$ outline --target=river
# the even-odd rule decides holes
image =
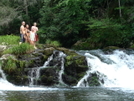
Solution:
[[[101,50],[92,50],[90,51],[79,51],[78,53],[82,55],[86,56],[88,65],[90,67],[86,74],[78,83],[75,87],[67,87],[69,88],[64,87],[60,88],[56,87],[55,88],[51,87],[37,86],[31,85],[34,87],[27,87],[23,86],[19,87],[12,84],[7,81],[5,76],[2,70],[0,68],[0,73],[2,74],[2,78],[0,80],[0,101],[134,101],[134,79],[133,81],[134,75],[134,52],[133,50],[129,51],[123,50],[116,50],[109,53],[106,53]],[[83,84],[84,79],[86,82],[88,77],[92,73],[96,73],[101,81],[105,81],[100,85],[102,86],[94,87],[89,87],[87,83]],[[64,71],[60,72],[63,73],[63,72]]]
[[[30,90],[30,87],[29,90],[24,89],[22,90],[17,89],[15,90],[9,90],[0,91],[0,101],[134,101],[134,91],[130,90],[123,90],[120,88],[107,88],[97,87],[79,88],[47,88],[43,87],[43,88],[36,89],[34,88]]]

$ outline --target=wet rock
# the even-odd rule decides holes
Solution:
[[[50,47],[44,49],[44,54],[48,56],[50,56],[53,52],[55,49],[56,48]]]
[[[43,66],[45,60],[46,62],[47,58],[48,57],[45,57],[44,53],[43,55],[43,50],[37,50],[29,54],[20,55],[19,58],[20,61],[25,61],[26,62],[25,67],[28,68],[38,67]]]
[[[2,69],[3,69],[7,76],[7,80],[12,83],[18,85],[28,85],[29,83],[29,73],[28,75],[29,70],[36,67],[37,68],[43,66],[45,62],[51,56],[52,56],[52,60],[50,60],[46,67],[40,70],[40,76],[38,80],[37,81],[39,85],[52,86],[59,84],[59,71],[60,71],[63,64],[62,62],[63,60],[62,60],[64,57],[64,69],[62,76],[63,82],[68,85],[73,86],[75,86],[81,78],[85,75],[87,70],[88,70],[87,62],[85,57],[78,54],[75,51],[71,50],[61,47],[55,47],[43,45],[41,45],[37,50],[21,55],[16,56],[12,55],[3,55],[3,59],[4,57],[5,59],[2,65]],[[63,57],[63,58],[60,57],[61,50],[63,53]],[[12,57],[13,58],[8,58],[8,57]],[[66,56],[64,55],[65,52]],[[91,81],[91,78],[90,79]]]
[[[15,55],[9,54],[5,54],[1,56],[2,61],[3,60],[8,60],[6,59],[11,58],[15,60],[17,59]]]
[[[76,85],[79,80],[85,75],[85,73],[88,69],[86,59],[84,56],[79,55],[75,53],[76,54],[68,55],[65,59],[66,63],[65,61],[65,68],[64,72],[65,72],[63,75],[63,80],[66,84],[71,85]]]
[[[40,85],[51,86],[57,84],[58,84],[58,73],[56,69],[57,68],[50,67],[49,68],[45,68],[40,70],[40,76],[39,81],[38,81]]]
[[[91,86],[100,86],[99,78],[97,74],[95,73],[91,74],[90,75],[87,80],[87,81],[90,87]]]

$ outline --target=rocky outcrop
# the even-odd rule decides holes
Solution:
[[[22,55],[17,55],[17,56],[9,54],[6,54],[2,56],[3,58],[2,68],[6,74],[7,76],[7,80],[12,83],[16,85],[29,85],[30,81],[30,77],[29,74],[31,69],[32,71],[32,68],[36,68],[37,69],[42,66],[44,65],[45,61],[49,60],[47,59],[51,57],[53,58],[47,63],[45,68],[41,68],[40,70],[40,74],[39,78],[35,78],[37,82],[35,82],[39,85],[52,86],[57,85],[61,83],[59,79],[60,73],[58,73],[62,70],[63,72],[61,76],[62,79],[64,83],[70,86],[75,86],[78,82],[85,74],[88,69],[86,59],[85,57],[78,54],[74,51],[67,49],[63,47],[55,47],[43,45],[39,45],[41,46],[38,46],[38,49]],[[33,75],[36,76],[36,72],[35,71]],[[64,69],[61,67],[64,66]],[[95,85],[98,83],[94,83]],[[91,77],[90,80],[92,79]],[[95,82],[97,82],[96,80]]]
[[[29,84],[29,80],[28,73],[29,68],[31,68],[43,66],[44,63],[47,59],[50,54],[46,54],[43,53],[47,51],[46,50],[42,48],[43,49],[38,49],[30,53],[25,54],[17,56],[9,54],[4,54],[2,57],[3,62],[2,64],[2,68],[6,74],[7,76],[7,80],[12,83],[16,85],[27,85]],[[48,53],[51,51],[49,50],[48,50]]]
[[[59,76],[56,69],[52,67],[48,67],[48,68],[41,69],[40,72],[40,77],[38,81],[39,86],[40,85],[51,86],[58,84],[58,76]]]
[[[85,74],[88,69],[86,59],[84,56],[79,55],[75,53],[72,53],[66,57],[65,60],[66,61],[65,64],[65,73],[63,75],[63,80],[66,84],[70,85],[74,85],[73,86],[77,84],[77,83]]]

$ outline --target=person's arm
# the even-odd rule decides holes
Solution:
[[[31,31],[34,30],[34,26],[32,26],[31,29]]]
[[[36,27],[36,28],[38,32],[38,27]]]

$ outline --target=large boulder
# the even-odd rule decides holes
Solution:
[[[56,84],[58,84],[58,75],[59,77],[57,70],[56,69],[52,67],[47,67],[49,68],[44,68],[40,70],[40,76],[38,82],[39,85],[52,86]]]
[[[83,77],[88,69],[87,62],[86,63],[86,58],[84,56],[78,55],[79,54],[72,52],[74,53],[70,53],[70,55],[68,55],[65,59],[65,68],[63,76],[63,80],[66,84],[70,85],[74,85],[73,86],[77,84],[79,80]]]
[[[16,85],[23,85],[27,84],[28,78],[28,76],[24,74],[25,61],[19,61],[18,59],[14,59],[14,57],[10,57],[6,59],[3,59],[2,66],[2,70],[3,68],[4,73],[6,73],[6,77],[8,81]]]

